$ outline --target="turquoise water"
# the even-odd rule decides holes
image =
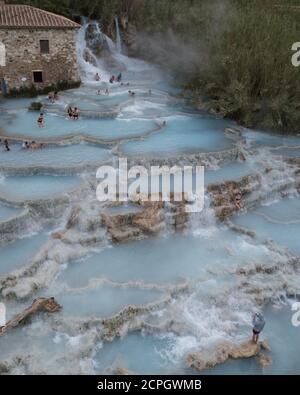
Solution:
[[[283,134],[271,134],[264,132],[249,130],[243,133],[249,142],[255,146],[291,146],[291,147],[296,145],[296,146],[300,145],[300,137],[297,137],[287,136]]]
[[[10,200],[20,201],[25,200],[31,200],[43,198],[50,198],[72,190],[79,186],[82,181],[79,177],[73,176],[13,176],[11,177],[2,178],[0,184],[0,195]]]
[[[174,345],[176,345],[176,337],[171,334],[154,336],[152,335],[139,335],[134,333],[129,335],[124,339],[103,345],[98,352],[95,359],[97,369],[103,374],[112,374],[116,368],[124,368],[137,374],[199,374],[195,370],[187,368],[183,361],[178,359],[174,350]],[[261,339],[268,339],[268,343],[272,350],[271,356],[273,361],[271,365],[263,370],[255,359],[235,360],[231,360],[212,369],[201,372],[201,374],[223,375],[226,374],[230,375],[293,374],[298,374],[299,370],[300,333],[299,329],[291,325],[292,313],[288,306],[281,308],[275,308],[269,307],[265,312],[265,316],[267,324]],[[193,350],[193,343],[190,337],[181,339],[186,342],[187,352]],[[294,344],[286,340],[291,338],[295,340]],[[251,331],[249,331],[249,339],[251,336]],[[141,348],[143,351],[142,356],[140,352]]]
[[[248,161],[243,162],[235,162],[227,164],[216,170],[205,170],[205,184],[219,183],[224,181],[238,179],[253,173],[254,172],[258,171],[258,166]]]
[[[91,164],[100,163],[107,160],[111,157],[111,153],[110,149],[99,146],[82,143],[73,145],[60,146],[46,145],[43,149],[35,150],[23,150],[19,144],[13,144],[10,151],[1,153],[0,158],[0,166],[11,167],[16,167],[29,166],[27,167],[40,166],[64,167],[73,166],[83,166]]]
[[[97,368],[101,374],[113,374],[115,368],[124,368],[136,374],[175,374],[184,370],[184,366],[176,364],[167,356],[168,348],[168,339],[157,336],[131,334],[122,340],[117,340],[111,344],[105,344],[98,352],[95,359]],[[144,350],[142,356],[140,350]]]
[[[124,205],[112,207],[105,209],[105,213],[111,215],[124,215],[128,214],[144,212],[143,211],[141,207],[129,204],[124,204]]]
[[[152,100],[152,97],[143,98],[139,99],[139,95],[136,93],[135,99],[122,108],[120,115],[121,118],[149,118],[168,117],[172,116],[175,112],[179,110],[175,105],[171,105],[166,99],[162,100],[160,98]]]
[[[272,350],[271,356],[272,360],[272,364],[264,369],[260,368],[255,359],[239,361],[230,361],[209,371],[204,371],[203,374],[225,374],[256,375],[260,374],[285,375],[292,375],[299,374],[300,332],[298,327],[294,327],[291,322],[293,313],[288,305],[280,308],[268,307],[265,313],[265,317],[267,324],[261,339],[266,339]],[[289,339],[293,339],[292,343]]]
[[[7,110],[26,109],[28,108],[33,101],[38,101],[41,99],[39,98],[34,98],[36,99],[28,98],[20,98],[18,99],[12,99],[8,100],[0,99],[0,109]]]
[[[272,151],[275,155],[279,155],[283,157],[300,157],[300,147],[296,149],[290,148],[280,149]]]
[[[0,254],[1,258],[0,269],[0,276],[6,275],[15,270],[20,268],[25,265],[29,264],[34,257],[38,252],[42,246],[47,240],[49,236],[44,232],[30,236],[22,238],[12,243],[8,244],[4,246],[0,246]]]
[[[14,134],[29,137],[33,139],[44,139],[72,135],[85,135],[107,140],[116,139],[132,136],[142,135],[149,131],[154,129],[156,125],[153,121],[141,120],[135,120],[134,122],[130,120],[112,119],[91,119],[81,118],[77,121],[71,120],[65,116],[49,113],[45,115],[45,127],[41,128],[36,124],[38,113],[22,111],[17,114],[6,115],[0,118],[0,126],[9,134]]]
[[[193,118],[179,117],[175,119],[167,121],[167,125],[163,132],[152,136],[146,140],[142,141],[128,142],[121,147],[122,153],[132,156],[133,155],[141,156],[146,155],[175,155],[179,153],[189,152],[214,151],[223,150],[231,147],[232,142],[222,134],[227,122],[206,118]]]
[[[71,290],[67,292],[58,293],[57,297],[59,298],[60,302],[64,307],[63,314],[67,317],[93,317],[102,318],[111,316],[117,313],[127,306],[129,305],[140,306],[153,302],[162,298],[162,293],[154,290],[144,290],[133,287],[126,287],[122,288],[116,287],[111,287],[107,285],[100,285],[95,289],[85,290],[81,291]]]
[[[0,204],[0,221],[5,221],[18,215],[22,213],[23,209],[21,208],[17,208],[9,206],[2,204]]]
[[[285,199],[268,206],[263,206],[253,212],[251,212],[235,217],[234,222],[239,225],[255,231],[259,238],[264,239],[272,240],[278,243],[279,245],[287,247],[293,253],[300,255],[300,245],[299,241],[300,223],[300,200],[299,199]]]
[[[79,34],[84,32],[84,27],[78,35],[79,57],[83,83],[81,88],[61,93],[59,102],[50,105],[45,97],[37,98],[46,104],[45,128],[38,128],[35,120],[38,114],[25,111],[32,100],[0,100],[0,125],[8,135],[16,134],[36,139],[54,139],[72,135],[81,135],[115,141],[115,145],[78,144],[66,145],[48,145],[42,150],[21,150],[20,142],[12,144],[10,153],[0,149],[0,165],[3,170],[0,180],[0,195],[10,200],[49,199],[68,193],[72,195],[70,205],[55,224],[55,232],[63,232],[63,238],[51,238],[51,248],[41,256],[41,265],[27,272],[0,292],[1,299],[7,290],[17,297],[29,291],[26,299],[5,300],[8,318],[25,309],[36,296],[54,296],[63,307],[62,311],[54,316],[42,315],[0,338],[1,360],[25,358],[25,366],[16,365],[10,373],[30,374],[53,373],[89,374],[112,373],[116,367],[124,367],[141,374],[198,373],[186,367],[185,359],[188,352],[207,349],[224,340],[238,342],[251,337],[251,319],[253,312],[264,309],[267,323],[263,336],[271,344],[273,364],[262,373],[255,360],[229,362],[205,373],[230,374],[299,373],[299,330],[291,326],[291,309],[287,303],[281,311],[269,305],[270,300],[286,301],[285,289],[298,292],[298,271],[281,249],[274,249],[264,242],[269,240],[299,256],[300,197],[275,201],[272,190],[292,180],[282,156],[298,156],[299,138],[248,130],[244,132],[248,145],[241,147],[247,160],[243,162],[215,153],[233,147],[235,142],[224,135],[224,128],[234,125],[231,121],[217,119],[199,112],[178,96],[181,88],[172,86],[162,72],[150,64],[124,56],[112,49],[106,68],[104,59],[98,59],[98,69],[80,59],[80,50],[86,47]],[[101,219],[102,215],[125,215],[130,228],[130,213],[139,213],[141,209],[131,204],[108,208],[96,201],[96,175],[88,166],[117,160],[118,147],[120,155],[143,158],[146,162],[151,157],[171,157],[174,164],[180,164],[179,155],[185,154],[185,164],[189,161],[188,153],[214,153],[207,156],[205,184],[234,180],[255,172],[261,173],[264,181],[262,190],[269,205],[260,205],[259,200],[255,210],[234,217],[234,222],[256,232],[256,238],[247,237],[218,222],[207,195],[203,212],[191,216],[184,231],[176,234],[170,224],[171,205],[165,206],[165,229],[156,237],[149,235],[146,239],[113,245]],[[43,224],[42,209],[34,217],[35,224],[29,223],[23,238],[0,247],[0,276],[6,277],[11,272],[33,262],[36,255],[51,236],[46,231],[32,236],[32,225]],[[118,313],[128,305],[145,306],[151,303],[152,308],[136,318],[120,316],[124,323],[120,330],[122,336],[107,342],[103,340],[103,319]],[[117,111],[116,119],[84,117],[77,122],[69,120],[63,115],[68,105],[77,106],[81,111],[92,112]],[[22,213],[22,209],[0,205],[0,221]],[[27,168],[51,168],[51,175],[18,176],[20,169],[26,174]],[[73,168],[76,174],[80,165],[84,169],[79,176],[58,176],[54,168]],[[118,74],[122,70],[125,85],[106,83],[110,73]],[[254,269],[275,264],[277,272],[259,272]],[[96,95],[99,87],[109,87],[110,96]],[[93,81],[96,69],[103,77],[101,84]],[[85,185],[86,189],[79,194],[71,191]],[[257,300],[268,300],[268,306],[262,306]],[[134,99],[128,96],[128,89],[135,91]],[[159,130],[152,130],[165,121],[166,125]],[[269,178],[265,168],[274,169]],[[4,176],[7,167],[11,176]],[[41,284],[38,292],[31,291]],[[14,176],[13,167],[19,171]],[[273,149],[283,146],[292,148]],[[74,214],[69,222],[70,212]],[[250,275],[243,275],[249,269]]]
[[[92,110],[92,109],[100,111],[106,110],[119,105],[129,99],[128,93],[124,90],[116,91],[111,89],[109,95],[105,95],[105,88],[100,88],[102,94],[98,95],[98,89],[96,88],[93,90],[83,90],[80,92],[74,92],[65,98],[75,107],[77,107],[83,110]]]
[[[237,238],[236,234],[226,229],[220,230],[210,228],[195,236],[176,236],[157,239],[157,238],[135,242],[117,246],[111,249],[106,249],[93,255],[83,262],[72,262],[61,275],[60,280],[73,287],[79,287],[86,286],[91,279],[105,278],[117,282],[137,281],[156,284],[181,283],[187,280],[199,279],[207,280],[210,268],[217,273],[222,273],[246,264],[250,254],[258,260],[262,261],[268,257],[268,252],[264,247],[252,245],[242,238]]]

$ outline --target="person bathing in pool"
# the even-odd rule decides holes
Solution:
[[[69,119],[72,119],[73,117],[73,108],[71,107],[69,107],[68,110],[67,109]]]
[[[41,128],[45,126],[44,118],[44,114],[42,113],[40,113],[40,117],[39,115],[37,122],[39,127]]]
[[[48,99],[51,104],[54,104],[55,100],[54,97],[54,93],[50,92],[48,95]]]
[[[29,147],[29,148],[33,150],[42,149],[44,146],[45,145],[41,143],[37,143],[34,141],[32,141]]]
[[[10,150],[9,144],[7,139],[5,139],[4,142],[4,146],[6,151],[9,152]]]
[[[73,111],[73,118],[74,120],[78,120],[79,118],[79,111],[77,107],[75,107]]]

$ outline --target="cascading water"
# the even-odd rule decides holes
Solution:
[[[42,138],[33,113],[26,110],[31,101],[3,101],[0,125],[16,142],[0,161],[1,172],[24,178],[17,184],[6,177],[1,181],[0,196],[3,206],[0,222],[1,239],[0,252],[5,263],[0,271],[0,294],[5,303],[9,318],[26,307],[23,301],[40,296],[55,296],[65,307],[53,320],[49,316],[40,317],[21,328],[16,328],[0,339],[1,361],[10,373],[110,373],[120,366],[138,373],[186,373],[186,354],[192,351],[206,351],[225,340],[236,343],[251,337],[251,313],[264,308],[267,316],[265,336],[272,344],[274,365],[265,369],[267,373],[299,373],[299,329],[292,328],[289,296],[300,294],[296,235],[299,230],[299,201],[290,202],[287,197],[297,199],[299,180],[296,162],[287,162],[273,150],[283,142],[276,137],[265,133],[262,137],[249,130],[244,135],[249,143],[242,147],[246,161],[238,160],[238,146],[223,133],[233,123],[186,111],[186,104],[175,96],[179,91],[169,85],[160,71],[143,61],[129,58],[122,53],[121,31],[116,17],[116,44],[102,33],[98,23],[85,21],[77,36],[77,52],[83,83],[79,89],[61,93],[59,102],[53,105],[41,96],[46,109],[46,122]],[[204,212],[186,218],[172,203],[150,210],[143,217],[144,207],[132,203],[119,207],[107,207],[96,200],[96,170],[99,164],[117,164],[117,158],[125,152],[130,152],[132,164],[207,165],[213,174],[207,176]],[[219,223],[217,210],[221,208],[226,215],[232,209],[228,196],[231,186],[242,188],[245,210],[228,222]],[[21,142],[28,137],[44,139],[46,145],[42,151],[21,151]],[[248,361],[220,367],[218,373],[256,369],[261,374],[261,369]],[[67,119],[64,109],[75,104],[81,111],[82,117],[77,123]],[[122,71],[124,84],[108,84],[109,77]],[[56,196],[49,195],[49,173],[58,176],[54,181]],[[280,300],[286,302],[284,311],[273,310],[269,305]],[[61,176],[79,174],[80,180],[69,179],[71,190]],[[255,175],[251,182],[225,183],[230,180],[237,182],[248,174]],[[299,139],[285,138],[284,143],[299,147]],[[213,198],[208,191],[213,182],[219,194]],[[128,242],[114,244],[113,240],[122,237]],[[128,88],[135,91],[135,98],[128,97]],[[129,308],[128,304],[142,306],[142,310]],[[23,194],[20,185],[26,192],[31,185],[31,195]],[[101,81],[95,81],[95,73],[101,74]],[[10,185],[10,197],[7,193],[5,185]],[[94,113],[101,114],[97,119],[91,118]],[[109,96],[102,92],[108,86]],[[160,230],[159,237],[151,236]],[[281,333],[289,333],[284,340]],[[108,320],[116,312],[116,318]]]
[[[102,60],[99,54],[95,54],[95,52],[99,51],[100,42],[104,48],[107,44],[107,48],[110,52],[114,51],[114,46],[111,39],[101,32],[98,22],[85,22],[81,28],[78,32],[77,37],[77,56],[82,77],[84,81],[95,81],[95,73],[100,73],[102,81],[108,81],[110,77],[105,68]],[[92,50],[88,45],[86,37],[87,36],[87,32],[90,27],[94,30],[92,39],[93,46]]]
[[[118,53],[122,53],[122,39],[120,31],[119,21],[117,15],[115,18],[116,37],[116,49]]]

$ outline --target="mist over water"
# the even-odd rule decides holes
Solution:
[[[136,34],[132,37],[131,52],[158,65],[168,74],[180,79],[181,83],[186,83],[190,80],[199,76],[199,70],[204,69],[209,69],[212,61],[212,56],[210,45],[217,43],[227,29],[231,22],[236,16],[235,8],[232,3],[225,1],[220,1],[206,2],[201,15],[193,15],[193,6],[187,15],[189,27],[186,32],[182,30],[182,22],[179,17],[177,22],[176,11],[172,19],[166,22],[170,27],[166,29],[158,24],[154,30],[146,30],[141,27]],[[195,12],[199,11],[196,6]]]
[[[112,373],[119,367],[138,373],[190,373],[186,363],[188,352],[207,352],[225,340],[237,344],[250,338],[252,314],[260,310],[266,314],[267,325],[262,337],[269,341],[274,362],[264,370],[247,360],[216,367],[216,373],[299,373],[299,333],[291,324],[291,302],[300,294],[298,232],[299,195],[297,189],[297,164],[287,162],[283,150],[279,156],[275,148],[299,147],[299,138],[290,139],[243,130],[241,136],[229,137],[223,129],[236,126],[233,122],[198,113],[178,96],[179,90],[157,66],[122,54],[121,32],[116,43],[103,34],[98,24],[93,22],[93,39],[102,46],[92,50],[93,43],[87,40],[88,22],[78,32],[77,49],[83,84],[79,89],[60,93],[60,101],[53,106],[42,96],[46,109],[46,124],[43,138],[47,145],[41,152],[25,152],[21,150],[21,141],[28,136],[35,137],[34,120],[26,110],[27,103],[15,114],[15,106],[1,100],[0,105],[6,118],[3,128],[10,137],[16,139],[12,150],[1,163],[0,197],[4,208],[0,208],[1,244],[0,293],[9,319],[29,305],[33,298],[54,296],[63,306],[62,312],[51,315],[38,315],[24,327],[15,328],[0,338],[0,362],[6,365],[10,374],[56,373],[87,374]],[[232,217],[232,223],[220,223],[210,195],[206,193],[204,211],[189,217],[185,228],[176,234],[172,225],[172,207],[165,206],[160,231],[157,236],[145,235],[123,243],[114,243],[102,215],[114,216],[123,215],[126,231],[132,231],[132,216],[140,214],[141,207],[129,204],[124,207],[109,207],[96,201],[96,169],[101,164],[112,164],[125,153],[133,163],[148,165],[153,162],[176,164],[202,163],[206,165],[206,186],[257,174],[261,180],[258,188],[253,180],[245,197],[246,209]],[[168,61],[180,70],[191,70],[200,55],[192,49],[193,43],[179,43],[172,31],[164,42],[158,37],[139,36],[139,40],[164,63]],[[82,117],[77,123],[66,118],[66,108],[77,105]],[[114,315],[120,324],[115,333],[108,321]],[[122,72],[122,83],[109,83],[109,78]],[[247,158],[242,162],[235,150],[237,145]],[[136,315],[128,313],[129,305],[139,309]],[[128,89],[136,92],[133,98],[128,95]],[[101,77],[101,82],[94,79],[97,72]],[[14,276],[14,281],[7,281],[7,276]],[[219,18],[227,10],[222,7]],[[247,230],[256,232],[252,237]]]

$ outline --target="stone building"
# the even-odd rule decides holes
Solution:
[[[75,35],[80,25],[66,18],[40,9],[25,5],[10,5],[0,0],[0,79],[2,92],[6,93],[9,89],[34,86],[41,89],[61,81],[76,82],[80,80],[76,54],[76,42]]]

